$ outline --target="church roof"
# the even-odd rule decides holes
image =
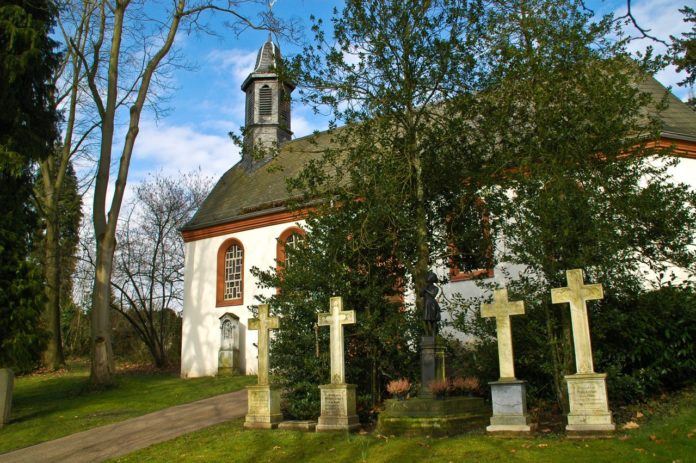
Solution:
[[[666,138],[672,138],[692,141],[696,142],[696,112],[690,108],[670,92],[667,91],[658,81],[651,77],[643,81],[640,86],[641,90],[651,94],[654,102],[659,102],[667,95],[666,102],[668,107],[659,114],[663,124],[662,131],[662,136]]]
[[[330,141],[331,136],[328,132],[312,135],[281,144],[277,157],[266,164],[252,171],[245,168],[240,161],[222,176],[192,219],[183,227],[182,231],[193,230],[266,214],[278,210],[285,210],[287,201],[293,199],[287,188],[286,180],[299,174],[305,163],[311,159],[320,157]]]
[[[280,145],[278,156],[267,164],[252,171],[245,169],[241,163],[236,164],[222,176],[192,219],[183,227],[182,231],[190,231],[285,210],[287,201],[292,199],[286,187],[286,178],[295,177],[309,160],[319,158],[330,142],[331,136],[327,131],[298,139]],[[696,113],[669,92],[667,96],[668,107],[659,115],[664,123],[662,134],[666,138],[691,141],[696,142]],[[653,95],[653,100],[659,103],[665,95],[666,89],[652,77],[641,83],[641,89]],[[263,60],[262,54],[267,45],[273,42],[267,42],[260,52],[257,67]]]

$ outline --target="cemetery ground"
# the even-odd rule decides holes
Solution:
[[[15,378],[15,384],[11,422],[0,430],[0,462],[3,453],[101,426],[121,421],[170,407],[241,389],[255,382],[255,377],[249,376],[221,377],[209,377],[186,380],[179,378],[178,371],[160,371],[134,364],[119,363],[114,386],[106,389],[92,389],[89,384],[89,359],[70,360],[66,368],[57,372],[32,374]]]
[[[559,419],[543,422],[534,438],[504,439],[487,436],[484,430],[451,438],[405,437],[383,436],[373,431],[357,433],[309,433],[275,430],[244,430],[243,418],[203,429],[169,441],[160,443],[115,460],[119,462],[223,461],[284,462],[337,462],[486,461],[534,462],[538,461],[609,462],[696,462],[696,387],[649,402],[624,408],[614,407],[618,416],[616,436],[605,440],[566,440]],[[88,387],[88,362],[70,362],[67,370],[16,378],[12,422],[0,431],[0,453],[141,415],[164,408],[240,389],[255,382],[255,377],[225,377],[182,380],[173,372],[160,372],[137,366],[120,367],[115,387],[104,390],[93,390]],[[627,422],[634,422],[639,426],[634,429],[622,429]]]
[[[121,463],[188,461],[213,462],[222,461],[245,462],[452,462],[464,461],[479,462],[593,462],[670,462],[689,463],[696,462],[696,389],[692,388],[648,403],[624,408],[616,407],[620,415],[616,435],[610,439],[587,440],[570,440],[555,429],[550,432],[539,432],[536,437],[509,439],[487,436],[483,428],[478,432],[449,438],[407,437],[382,436],[375,433],[305,433],[294,431],[257,431],[245,430],[241,419],[189,434],[168,442],[155,445],[113,461]],[[634,429],[622,429],[628,421],[639,425]]]

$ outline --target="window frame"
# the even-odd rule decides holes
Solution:
[[[301,228],[297,226],[293,226],[286,229],[281,233],[277,239],[276,250],[276,271],[281,272],[284,267],[284,264],[286,260],[286,252],[285,248],[287,239],[294,234],[300,235],[304,239],[306,239],[306,232]]]
[[[495,276],[493,260],[493,245],[490,224],[490,214],[482,200],[476,200],[477,205],[482,208],[481,215],[481,223],[483,238],[487,243],[485,257],[488,267],[476,269],[469,271],[464,271],[454,262],[454,256],[459,252],[454,244],[450,244],[449,271],[449,278],[450,282],[454,282],[469,281],[479,279],[493,278]]]
[[[228,238],[219,246],[217,254],[217,274],[216,297],[216,307],[238,306],[243,304],[244,294],[245,267],[244,264],[246,251],[240,240],[236,238]],[[232,245],[236,245],[242,250],[242,255],[240,289],[240,297],[235,299],[224,299],[225,283],[225,257],[228,250]]]

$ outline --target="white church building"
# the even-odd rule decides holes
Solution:
[[[249,374],[256,374],[257,332],[247,330],[247,324],[252,315],[248,307],[256,304],[255,296],[262,294],[249,270],[253,267],[267,269],[285,260],[285,246],[292,246],[302,239],[303,214],[289,210],[286,205],[290,198],[284,178],[296,175],[310,158],[318,155],[316,147],[310,144],[309,137],[292,140],[289,94],[293,91],[293,85],[280,82],[273,70],[276,57],[280,56],[279,48],[270,40],[260,48],[253,72],[244,81],[242,88],[246,95],[246,126],[250,143],[278,143],[280,153],[271,162],[281,165],[282,169],[266,169],[267,160],[256,161],[246,154],[222,176],[199,210],[182,231],[185,244],[185,297],[184,301],[181,364],[181,377],[195,377],[216,375],[219,368],[230,367],[228,359],[235,356],[234,368]],[[673,173],[675,180],[696,187],[696,114],[674,96],[669,94],[669,107],[661,115],[664,126],[659,144],[673,147],[681,162]],[[472,280],[476,278],[502,278],[498,268],[465,273],[452,269],[440,269],[442,274],[449,274],[450,282],[442,289],[446,293],[476,294],[480,291]],[[656,81],[650,78],[644,85],[659,101],[667,91]]]

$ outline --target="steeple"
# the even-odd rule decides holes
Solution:
[[[294,83],[280,81],[276,70],[281,58],[280,49],[273,41],[269,33],[268,39],[259,50],[254,69],[244,81],[241,88],[246,94],[246,112],[245,123],[246,131],[242,161],[248,169],[253,169],[263,164],[270,158],[270,154],[282,143],[291,139],[291,112],[290,95],[294,88]]]

